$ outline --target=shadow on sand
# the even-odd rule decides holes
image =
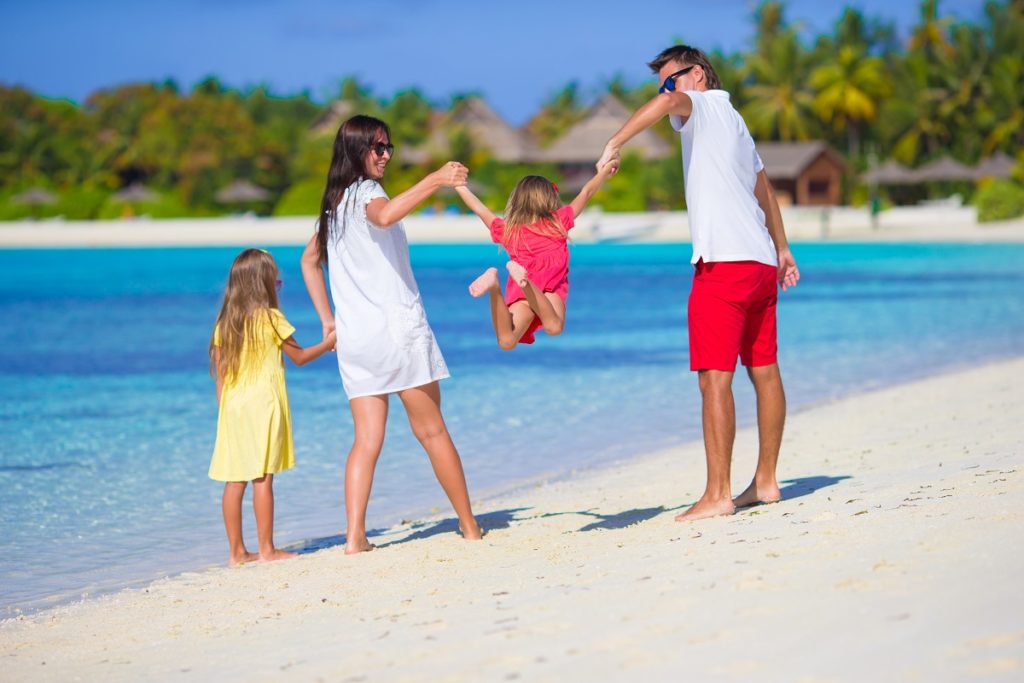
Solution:
[[[588,510],[544,513],[540,518],[567,515],[578,515],[595,519],[575,532],[621,529],[644,522],[664,513],[680,511],[689,507],[694,502],[687,502],[674,507],[659,506],[647,508],[639,508],[611,514],[604,514]],[[448,533],[458,533],[458,518],[446,518],[440,520],[425,522],[417,522],[395,529],[373,529],[368,532],[368,536],[378,549]],[[817,475],[780,481],[781,503],[808,495],[852,477],[848,475],[831,476],[827,475]],[[513,508],[477,515],[477,520],[485,533],[492,530],[508,528],[517,514],[530,508]],[[286,548],[304,555],[324,549],[344,545],[346,538],[344,534],[310,539]],[[393,541],[385,539],[398,535]]]
[[[383,548],[447,533],[458,533],[458,518],[446,518],[440,520],[425,522],[415,522],[409,525],[390,529],[372,529],[367,532],[368,539],[378,548]],[[518,513],[529,508],[514,508],[476,515],[478,523],[485,534],[491,530],[507,528]],[[285,549],[302,554],[308,554],[328,548],[344,545],[347,537],[343,534],[311,539],[289,546]],[[383,540],[383,538],[405,534],[393,540]]]
[[[593,517],[596,520],[580,528],[577,532],[583,532],[601,529],[608,530],[622,529],[646,521],[664,513],[680,511],[690,507],[696,500],[673,507],[662,506],[647,508],[634,509],[612,514],[602,514],[589,510],[573,512],[549,513],[543,517],[569,514]],[[781,503],[808,495],[822,488],[834,485],[846,479],[851,479],[850,475],[831,476],[823,475],[791,479],[780,482]]]
[[[844,480],[853,478],[851,475],[841,475],[837,476],[821,475],[783,480],[782,479],[780,489],[781,501],[786,501],[805,496],[815,492],[820,489],[832,486]]]
[[[666,512],[672,511],[684,507],[669,508],[660,506],[656,507],[635,509],[612,514],[603,514],[588,510],[575,512],[551,513],[543,516],[553,516],[569,514],[592,517],[594,521],[580,528],[575,532],[583,532],[601,529],[606,530],[612,530],[621,529],[644,522]]]

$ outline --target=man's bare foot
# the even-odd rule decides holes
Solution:
[[[690,522],[713,517],[730,515],[735,512],[735,508],[731,500],[727,499],[720,501],[707,501],[703,498],[687,510],[673,518],[678,522]]]
[[[353,541],[346,544],[344,553],[347,555],[351,555],[374,550],[376,546],[370,543],[364,538],[359,541]]]
[[[500,289],[496,267],[489,268],[469,285],[469,293],[474,297],[479,297],[496,288]]]
[[[521,287],[525,287],[528,280],[528,274],[525,268],[516,262],[510,260],[506,265],[507,270],[514,281]]]
[[[769,485],[759,485],[756,481],[752,481],[750,485],[740,495],[733,499],[733,503],[737,509],[763,504],[775,503],[781,500],[781,494],[778,485],[774,482]]]
[[[472,525],[463,526],[463,524],[459,523],[459,531],[466,540],[481,540],[483,536],[483,532],[474,518]]]
[[[259,559],[259,554],[245,551],[237,555],[233,554],[229,557],[229,567],[236,567],[246,563],[255,561]]]
[[[265,554],[261,552],[258,559],[262,562],[266,562],[289,559],[297,556],[297,553],[274,548],[270,552]]]

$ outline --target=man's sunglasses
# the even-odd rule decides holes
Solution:
[[[667,92],[673,92],[676,90],[675,79],[690,72],[696,65],[691,65],[669,75],[664,81],[662,85],[659,89],[659,94]]]
[[[382,157],[387,152],[389,156],[393,156],[395,148],[393,144],[389,143],[377,142],[370,148],[375,152],[377,156]]]

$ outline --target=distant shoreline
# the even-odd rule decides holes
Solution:
[[[313,233],[315,217],[275,217],[231,216],[215,218],[78,221],[53,220],[0,222],[0,248],[61,248],[270,245],[304,245]],[[980,225],[973,207],[895,207],[879,214],[877,227],[872,227],[869,213],[865,208],[837,207],[790,207],[782,211],[788,237],[794,241],[923,241],[1024,242],[1024,218]],[[576,242],[666,243],[689,241],[687,214],[683,211],[616,213],[585,211],[571,235]],[[475,216],[452,214],[410,216],[404,222],[411,243],[489,243],[488,232]]]

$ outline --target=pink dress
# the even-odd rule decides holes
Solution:
[[[504,218],[496,217],[489,226],[492,240],[506,249],[512,259],[524,267],[531,282],[543,292],[553,292],[565,302],[568,294],[568,274],[569,256],[566,239],[537,232],[533,225],[521,227],[516,244],[508,245],[503,242]],[[506,284],[504,301],[508,305],[526,298],[518,284],[510,276]],[[574,226],[574,213],[569,205],[556,210],[555,215],[567,232]],[[538,316],[533,321],[519,342],[531,345],[535,339],[535,332],[543,326]]]

